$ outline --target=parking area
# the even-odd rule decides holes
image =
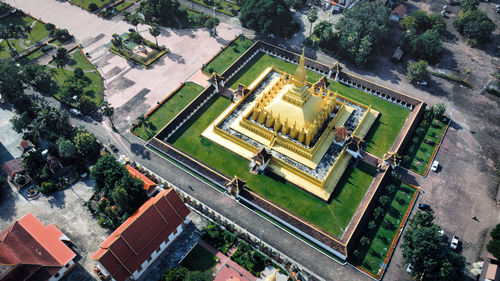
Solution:
[[[66,190],[55,193],[50,196],[42,196],[35,200],[29,201],[13,187],[5,189],[5,193],[0,202],[0,229],[4,229],[9,225],[29,212],[36,216],[44,225],[54,224],[71,239],[74,245],[73,250],[77,253],[79,266],[69,274],[67,280],[95,280],[96,276],[93,275],[93,270],[94,264],[90,257],[93,252],[97,249],[99,244],[109,235],[108,231],[100,227],[87,208],[83,203],[91,197],[93,193],[92,180],[86,180],[84,181],[79,181]]]

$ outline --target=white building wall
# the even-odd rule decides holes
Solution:
[[[132,275],[136,280],[145,272],[150,265],[154,263],[154,262],[168,247],[182,232],[183,228],[182,224],[177,227],[177,228],[175,233],[171,233],[168,238],[167,242],[164,241],[160,244],[159,249],[155,250],[151,255],[149,259],[144,261],[141,266],[141,270],[139,271],[136,270]]]
[[[57,274],[53,276],[48,280],[51,281],[56,281],[60,279],[64,276],[64,274],[74,263],[74,261],[72,260],[70,260],[67,265],[63,266],[57,273]]]

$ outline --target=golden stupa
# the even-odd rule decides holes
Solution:
[[[249,160],[252,174],[268,169],[305,190],[324,200],[328,200],[351,158],[360,156],[349,150],[349,143],[355,138],[359,141],[364,137],[379,113],[367,106],[342,96],[337,93],[327,89],[319,83],[313,84],[308,82],[303,51],[296,70],[293,76],[268,66],[247,88],[241,84],[238,88],[238,98],[205,129],[202,136]],[[329,164],[328,171],[318,176],[314,172],[334,143],[342,150],[335,159],[333,164]],[[355,110],[354,106],[365,111],[355,130],[349,131],[345,129],[348,120]],[[229,126],[230,130],[222,129],[221,124],[226,120],[231,120]],[[274,157],[272,151],[278,153],[280,157]],[[258,93],[250,94],[259,87]]]

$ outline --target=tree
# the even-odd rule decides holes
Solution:
[[[116,33],[115,32],[112,36],[112,40],[111,41],[112,45],[118,49],[119,50],[121,50],[121,48],[123,45],[123,41],[121,36]]]
[[[138,30],[138,24],[140,23],[140,19],[138,14],[136,13],[134,13],[131,18],[130,21],[130,22],[135,28],[137,33],[139,33]]]
[[[312,27],[314,22],[318,19],[317,11],[316,9],[312,9],[308,11],[307,18],[310,23],[310,32],[309,36],[311,36],[312,32]]]
[[[386,191],[390,194],[392,195],[393,194],[397,191],[397,187],[395,185],[391,184],[391,185],[386,186]]]
[[[43,166],[46,162],[46,160],[40,151],[36,150],[26,154],[23,154],[22,156],[24,167],[25,170],[27,174],[33,177],[39,169],[43,167]]]
[[[500,224],[497,224],[493,230],[491,231],[490,235],[493,239],[497,239],[500,240]],[[500,161],[499,164],[500,166]]]
[[[187,275],[185,281],[212,281],[213,279],[213,278],[212,274],[208,271],[203,272],[199,271],[189,271]]]
[[[103,101],[103,102],[101,105],[101,114],[108,118],[110,118],[109,119],[111,123],[112,127],[114,127],[114,125],[111,117],[114,113],[114,108],[110,105],[108,101]]]
[[[275,34],[283,36],[289,36],[296,32],[299,28],[299,24],[294,20],[293,16],[288,7],[286,7],[283,1],[265,0],[255,0],[251,1],[245,1],[240,12],[240,21],[243,26],[254,30],[258,33],[265,34]]]
[[[45,93],[49,93],[52,82],[52,74],[46,66],[37,64],[30,64],[25,66],[23,70],[25,76],[27,81],[36,89]]]
[[[387,206],[390,202],[390,198],[386,195],[382,195],[379,199],[380,204],[383,206]]]
[[[72,142],[63,138],[60,138],[57,143],[58,151],[59,156],[63,158],[75,158],[77,154],[76,151],[76,149]]]
[[[67,29],[59,29],[54,32],[54,37],[58,39],[61,42],[65,42],[71,39],[72,37],[71,33],[70,35]]]
[[[417,35],[414,33],[407,33],[404,39],[403,47],[406,51],[410,52],[415,59],[428,61],[435,62],[439,61],[442,55],[442,42],[440,36],[438,32],[434,30],[428,30],[421,35]]]
[[[98,8],[97,4],[95,3],[90,3],[88,6],[88,10],[91,12],[93,12],[97,10]]]
[[[490,252],[495,258],[500,259],[500,240],[498,239],[493,239],[488,242],[487,247],[488,252]]]
[[[338,46],[334,47],[341,53],[360,67],[367,67],[369,58],[376,49],[377,46],[382,46],[382,40],[389,30],[389,9],[380,2],[360,1],[351,9],[345,11],[343,16],[336,25],[338,32]]]
[[[65,80],[63,85],[62,87],[61,94],[60,98],[62,102],[69,104],[71,104],[77,100],[82,96],[83,92],[84,86],[81,80],[71,79],[72,78]]]
[[[156,21],[164,26],[170,27],[174,27],[177,25],[177,21],[176,16],[183,18],[186,16],[187,12],[181,8],[177,1],[169,0],[143,0],[139,5],[138,11],[142,13],[146,22]]]
[[[15,64],[14,60],[8,59],[0,59],[0,92],[4,100],[9,103],[15,103],[16,99],[18,101],[20,96],[24,95],[25,83],[25,78],[22,74],[21,68]]]
[[[189,270],[187,268],[181,267],[175,267],[169,269],[163,274],[162,279],[164,279],[166,281],[184,281]]]
[[[461,11],[456,19],[453,23],[454,26],[459,33],[465,37],[472,40],[477,44],[483,44],[490,41],[492,33],[496,28],[494,23],[483,11],[477,10],[470,10],[465,12]]]
[[[376,223],[374,221],[370,221],[368,224],[368,228],[370,229],[374,229],[376,227]]]
[[[149,33],[154,37],[156,42],[156,46],[158,47],[157,35],[158,37],[161,33],[161,31],[158,25],[156,24],[152,24],[150,28],[149,29]]]
[[[208,19],[205,22],[204,26],[208,29],[210,30],[210,34],[213,36],[216,36],[216,27],[219,23],[219,19],[217,18],[212,17]]]
[[[18,57],[18,53],[16,49],[10,44],[9,39],[18,39],[24,36],[24,29],[19,25],[13,25],[11,22],[10,24],[5,26],[3,25],[0,26],[0,39],[4,39],[7,44],[8,47],[13,58],[17,59]]]
[[[360,242],[363,246],[367,246],[370,242],[370,241],[367,237],[363,236],[360,240]]]
[[[424,60],[420,60],[420,61],[412,63],[409,64],[407,68],[407,78],[410,83],[415,84],[422,82],[428,82],[430,78],[429,73],[427,67],[428,67],[428,63]]]
[[[88,132],[83,131],[79,131],[75,136],[73,140],[75,146],[79,154],[86,157],[94,157],[98,150],[98,145],[94,136]]]
[[[402,250],[405,263],[411,263],[413,267],[413,274],[423,280],[441,280],[446,281],[459,280],[464,267],[464,259],[459,255],[451,251],[447,243],[443,241],[442,237],[439,233],[440,227],[432,223],[433,217],[432,212],[418,212],[410,221],[408,227],[403,236]]]
[[[126,191],[126,194],[128,194],[127,201],[123,201],[119,204],[116,200],[117,205],[123,212],[132,213],[136,211],[148,198],[146,190],[145,191],[143,182],[139,179],[126,174],[126,175],[121,178],[117,181],[116,181],[113,193],[118,189],[122,189]]]
[[[479,6],[480,2],[479,0],[464,0],[460,1],[460,10],[464,12],[473,10],[477,10],[478,6]]]
[[[78,107],[81,112],[86,115],[97,109],[97,105],[93,102],[91,98],[87,96],[81,96],[79,100],[79,102]]]
[[[84,74],[83,70],[79,67],[76,67],[74,70],[74,77],[77,79],[82,79],[84,78]]]
[[[56,54],[57,55],[53,55],[53,59],[56,64],[58,68],[63,68],[66,66],[69,59],[69,55],[67,49],[61,47],[57,49]]]
[[[120,209],[123,212],[129,209],[129,203],[131,198],[125,188],[121,187],[116,187],[112,192],[112,198],[114,202]]]
[[[432,106],[432,113],[434,117],[434,118],[438,118],[442,116],[445,113],[446,109],[446,105],[445,107],[444,103],[439,103]]]
[[[115,180],[123,177],[127,174],[125,167],[118,162],[113,156],[109,154],[105,154],[97,160],[96,164],[92,168],[90,172],[90,176],[95,182],[95,186],[98,191],[104,190],[105,191],[114,188]],[[109,178],[114,180],[107,186],[105,181]]]
[[[46,132],[46,128],[45,124],[41,119],[37,118],[30,123],[27,128],[27,132],[26,132],[25,136],[29,136],[27,137],[32,140],[36,140],[39,145],[42,141],[42,137]]]
[[[376,209],[375,207],[373,214],[375,219],[376,219],[382,216],[383,214],[383,209],[381,207],[377,207]]]

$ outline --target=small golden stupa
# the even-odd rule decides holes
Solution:
[[[321,127],[335,108],[336,100],[336,94],[323,96],[321,93],[315,94],[314,88],[306,86],[306,78],[305,57],[303,52],[296,71],[293,76],[283,75],[277,83],[263,95],[252,110],[250,119],[268,128],[272,128],[276,132],[280,131],[282,135],[286,135],[308,146],[309,146]],[[241,125],[245,126],[242,121]]]

